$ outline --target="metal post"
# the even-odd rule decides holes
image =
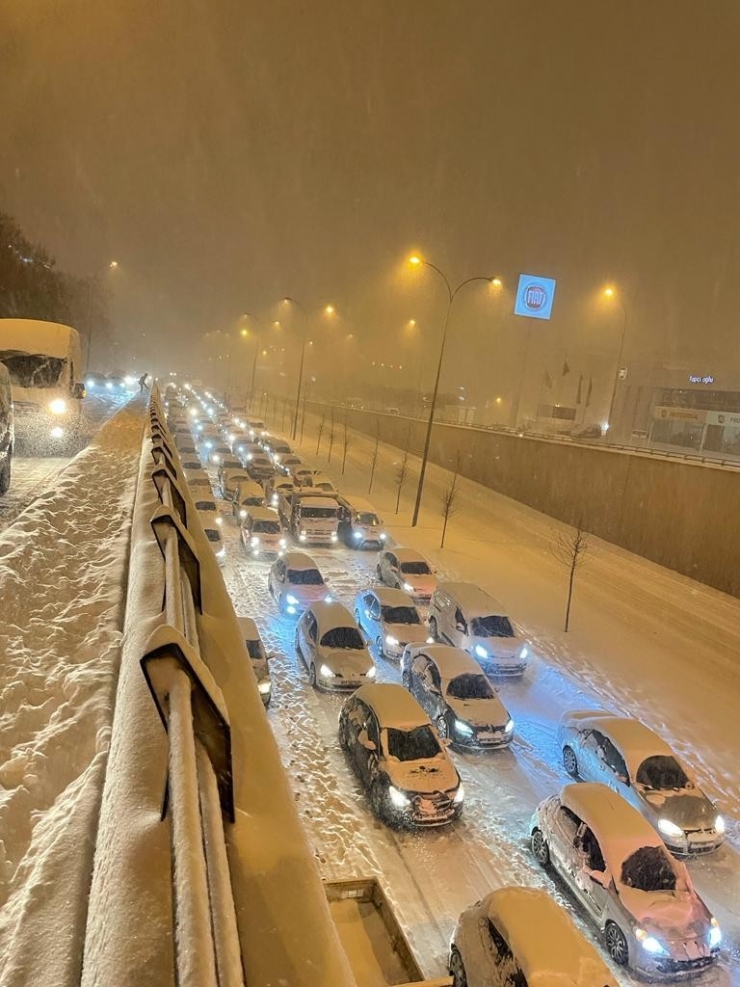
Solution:
[[[298,419],[302,385],[305,356],[307,329],[307,325],[304,321],[304,330],[302,344],[300,365],[298,379],[298,384],[295,402],[295,406],[292,429],[292,440],[296,439],[298,423]]]
[[[259,351],[260,347],[259,336],[255,335],[255,350],[252,369],[248,404],[248,406],[251,410],[254,391],[255,381]]]
[[[529,364],[531,340],[532,338],[532,323],[530,319],[527,335],[527,341],[525,347],[525,352],[520,379],[519,387],[515,402],[513,406],[513,411],[511,424],[515,429],[518,425],[519,413],[522,395],[525,383],[527,368]]]
[[[611,397],[607,422],[607,441],[609,441],[612,431],[612,419],[615,400],[619,377],[619,372],[621,368],[623,352],[626,338],[627,324],[627,312],[625,306],[618,297],[618,300],[623,313],[623,325],[620,344]]]

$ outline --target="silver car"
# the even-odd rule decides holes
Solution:
[[[698,786],[688,770],[682,765],[669,746],[652,731],[635,719],[592,710],[567,712],[561,720],[558,735],[565,768],[572,777],[586,781],[602,782],[615,790],[643,814],[658,831],[669,849],[674,853],[694,855],[707,853],[716,849],[724,840],[725,822],[714,804]]]
[[[718,958],[721,940],[720,926],[695,890],[685,864],[673,857],[648,821],[637,810],[604,784],[587,783],[565,785],[560,794],[547,799],[538,806],[529,827],[533,854],[543,867],[551,867],[564,881],[603,936],[608,953],[615,962],[654,979],[692,976],[712,965]]]
[[[427,629],[411,597],[403,591],[380,586],[359,593],[355,602],[355,616],[360,627],[370,642],[374,643],[380,656],[396,659],[400,659],[407,644],[419,644],[430,641]]]
[[[373,661],[360,632],[349,610],[340,603],[323,601],[314,604],[307,609],[299,621],[296,629],[295,642],[296,653],[306,665],[311,683],[315,688],[334,691],[354,691],[362,685],[375,679],[376,670]]]

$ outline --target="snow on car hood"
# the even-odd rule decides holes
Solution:
[[[619,896],[623,905],[642,927],[655,936],[667,941],[683,940],[707,935],[710,927],[710,916],[706,907],[693,890],[678,890],[674,892],[647,892],[619,885]]]
[[[371,656],[366,650],[352,649],[320,649],[318,655],[318,662],[326,664],[334,673],[340,673],[346,678],[359,677],[373,667],[373,662]]]
[[[326,585],[298,585],[286,584],[284,592],[293,596],[304,604],[308,604],[323,600],[328,592]]]
[[[650,809],[658,816],[666,818],[677,825],[685,829],[701,829],[713,827],[717,816],[717,810],[703,792],[698,789],[663,792],[640,788],[640,793]]]
[[[459,719],[474,726],[481,726],[504,727],[509,719],[508,713],[499,699],[495,697],[484,699],[463,700],[451,697],[447,694],[445,701]]]
[[[424,644],[429,636],[429,630],[422,624],[407,624],[385,623],[384,626],[385,633],[393,636],[400,642],[411,644]]]
[[[401,790],[424,794],[449,791],[459,785],[459,776],[453,764],[444,752],[440,752],[435,758],[403,762],[391,757],[385,759],[385,768],[392,783]]]
[[[526,641],[518,637],[507,638],[501,637],[474,637],[472,640],[471,649],[474,649],[478,645],[484,648],[487,652],[493,656],[501,658],[518,658],[522,648],[526,646]]]

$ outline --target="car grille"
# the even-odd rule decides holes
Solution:
[[[714,956],[709,955],[692,959],[680,960],[670,958],[661,960],[655,965],[660,972],[678,974],[684,972],[696,971],[704,969],[712,965],[715,959]]]

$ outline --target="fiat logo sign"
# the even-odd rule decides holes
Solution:
[[[547,305],[548,295],[546,289],[540,284],[534,283],[527,286],[524,293],[524,302],[527,308],[533,311],[539,311]]]
[[[520,274],[514,312],[517,315],[540,320],[548,320],[551,316],[556,285],[556,280],[538,275],[526,274]]]

